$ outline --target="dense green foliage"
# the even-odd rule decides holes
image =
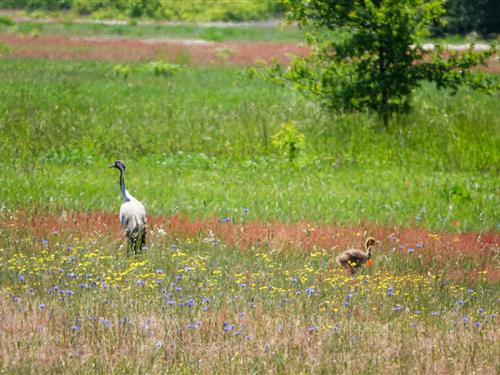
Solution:
[[[434,25],[433,30],[436,34],[441,34],[445,33],[454,34],[467,34],[472,32],[476,32],[486,36],[492,34],[500,34],[500,2],[496,0],[447,0],[445,4],[447,12],[446,15],[446,24],[442,25]]]
[[[201,0],[197,1],[169,0],[155,0],[151,1],[137,0],[132,1],[122,0],[102,0],[98,1],[80,0],[0,0],[0,8],[11,8],[24,9],[34,12],[47,11],[52,12],[72,10],[72,14],[85,15],[90,14],[97,18],[148,17],[163,19],[196,21],[219,20],[230,21],[253,20],[259,20],[282,14],[286,9],[281,0],[247,1]],[[486,36],[500,33],[500,3],[495,0],[447,0],[445,4],[446,14],[443,19],[447,22],[438,22],[433,25],[432,30],[435,35],[454,34],[465,34],[476,32]]]
[[[117,67],[110,63],[3,59],[0,64],[0,106],[1,152],[3,183],[0,189],[2,204],[7,207],[49,207],[53,210],[113,210],[117,188],[116,176],[103,167],[118,158],[128,161],[130,190],[145,201],[150,212],[163,215],[179,212],[195,217],[231,216],[247,207],[251,219],[295,221],[307,219],[326,222],[357,223],[363,220],[382,223],[413,224],[436,228],[454,228],[453,221],[459,222],[462,229],[492,229],[499,223],[498,174],[500,139],[497,96],[472,95],[467,89],[455,96],[428,85],[416,92],[415,101],[419,109],[410,117],[400,117],[396,125],[382,132],[372,115],[327,115],[315,104],[294,93],[271,84],[246,78],[240,69],[228,67],[182,68],[171,76],[156,75],[146,64],[129,65],[127,78],[116,73]],[[284,132],[283,124],[296,124]],[[293,154],[289,152],[292,142],[296,145]]]
[[[225,21],[259,20],[268,18],[283,10],[280,0],[252,1],[200,0],[196,1],[174,0],[74,0],[0,0],[0,8],[18,8],[30,10],[41,10],[48,11],[71,10],[80,15],[92,15],[99,18],[128,17],[146,17],[162,19],[199,21],[212,21],[216,20]]]
[[[311,95],[328,108],[343,111],[361,111],[368,109],[378,113],[387,127],[391,114],[409,112],[413,90],[424,81],[435,82],[439,88],[451,87],[456,90],[461,85],[489,89],[497,87],[496,83],[477,73],[471,73],[470,68],[478,64],[484,64],[494,52],[493,48],[483,52],[475,52],[471,49],[464,53],[451,53],[451,57],[444,55],[442,50],[438,49],[430,53],[426,51],[417,43],[428,34],[429,27],[444,13],[443,0],[427,1],[422,0],[336,3],[325,0],[313,0],[306,2],[299,0],[290,0],[288,17],[312,28],[309,40],[314,52],[309,56],[296,58],[290,66],[283,69],[278,65],[270,72],[272,78],[286,84],[290,83],[293,88]]]

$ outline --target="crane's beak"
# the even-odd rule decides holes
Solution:
[[[114,168],[115,166],[115,164],[112,164],[107,167],[109,168]]]

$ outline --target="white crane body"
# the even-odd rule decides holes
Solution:
[[[147,222],[146,218],[146,214],[144,206],[136,199],[129,194],[129,200],[123,203],[120,208],[119,219],[127,237],[130,238],[137,235],[140,231],[145,226]]]
[[[125,187],[124,179],[125,165],[122,161],[119,160],[110,166],[120,170],[120,185],[123,202],[120,208],[119,217],[120,222],[129,241],[129,246],[136,254],[140,252],[145,245],[146,239],[146,226],[147,222],[145,209],[142,203],[130,194]]]

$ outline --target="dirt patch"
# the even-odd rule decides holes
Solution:
[[[138,61],[165,60],[173,62],[186,61],[198,64],[218,64],[222,63],[250,65],[260,61],[269,63],[274,59],[283,64],[290,62],[292,56],[297,55],[305,56],[311,51],[308,47],[300,44],[292,43],[248,42],[214,42],[199,40],[142,39],[110,37],[76,37],[54,36],[29,36],[18,34],[0,34],[0,42],[9,46],[11,50],[8,56],[15,57],[61,59],[124,61]],[[500,74],[500,61],[497,55],[490,59],[488,67],[480,67],[479,70]]]
[[[294,54],[302,55],[307,54],[309,50],[307,47],[289,43],[237,42],[211,42],[200,40],[177,40],[114,38],[43,36],[34,37],[15,34],[0,34],[0,42],[8,45],[11,49],[9,56],[16,57],[32,57],[58,59],[103,60],[118,61],[144,61],[160,59],[160,60],[177,61],[182,59],[201,64],[225,63],[236,64],[253,64],[259,61],[271,62],[274,57],[281,63],[287,63]]]

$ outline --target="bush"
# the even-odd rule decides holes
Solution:
[[[172,76],[179,71],[180,67],[179,65],[165,62],[161,61],[152,61],[154,62],[150,62],[147,66],[147,70],[157,76],[169,77]]]
[[[14,22],[10,17],[6,16],[0,16],[0,25],[13,26],[14,24]]]

